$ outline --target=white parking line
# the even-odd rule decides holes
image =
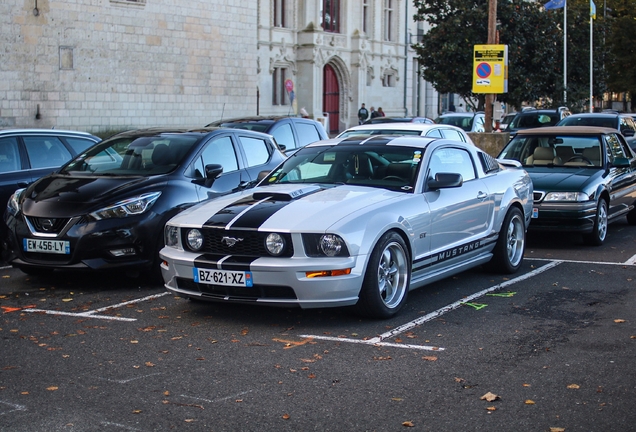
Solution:
[[[247,390],[249,391],[244,391],[234,395],[228,396],[223,397],[212,400],[193,396],[184,395],[180,395],[181,397],[193,399],[210,403],[226,401],[226,400],[235,399],[239,398],[239,397],[252,392],[252,390]]]
[[[382,340],[394,337],[400,334],[426,322],[432,320],[460,307],[464,304],[481,297],[489,293],[530,278],[546,271],[564,262],[560,261],[553,261],[528,273],[473,294],[428,314],[417,319],[402,325],[390,331],[373,338],[365,340],[329,337],[310,335],[300,335],[300,337],[335,341],[370,345],[377,346],[387,346],[412,349],[429,350],[441,351],[445,348],[426,346],[401,344],[395,343],[386,343]]]
[[[7,411],[4,410],[0,410],[0,416],[16,411],[26,411],[27,409],[25,406],[11,403],[3,401],[0,401],[0,404],[5,405],[11,408]]]
[[[40,309],[26,308],[22,310],[23,312],[36,313],[43,313],[53,315],[59,315],[72,316],[119,321],[135,321],[138,319],[132,318],[115,317],[111,316],[95,315],[95,314],[109,310],[119,308],[128,305],[155,299],[171,294],[168,290],[167,292],[148,296],[142,298],[120,303],[89,311],[77,313],[58,311],[44,310]]]

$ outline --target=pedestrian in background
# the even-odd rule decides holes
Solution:
[[[378,117],[385,117],[385,113],[383,112],[382,107],[379,107],[377,113],[378,113]]]
[[[366,104],[362,103],[358,113],[359,124],[363,124],[367,119],[369,117],[369,113],[367,109],[366,110],[365,105]]]
[[[370,118],[372,119],[378,117],[379,115],[378,113],[373,106],[370,109]]]

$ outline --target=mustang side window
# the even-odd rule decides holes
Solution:
[[[456,173],[461,174],[464,182],[474,179],[476,177],[471,157],[465,150],[454,148],[445,148],[436,150],[433,154],[429,166],[429,178],[435,178],[436,173]]]

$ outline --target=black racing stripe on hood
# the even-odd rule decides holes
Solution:
[[[202,225],[205,227],[218,227],[223,228],[239,214],[243,211],[257,203],[259,200],[254,199],[253,196],[248,196],[233,203],[227,206],[215,214]]]
[[[293,201],[284,201],[266,200],[257,204],[241,216],[232,224],[232,228],[241,229],[257,229],[270,217]]]
[[[203,254],[194,259],[194,267],[215,270],[220,269],[224,270],[243,271],[250,271],[250,264],[255,261],[259,257],[230,256],[211,254]],[[220,267],[218,261],[222,261]]]

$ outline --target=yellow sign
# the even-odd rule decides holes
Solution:
[[[473,93],[486,94],[494,94],[507,93],[508,89],[508,56],[507,45],[474,45],[474,52],[473,84],[472,89]]]

